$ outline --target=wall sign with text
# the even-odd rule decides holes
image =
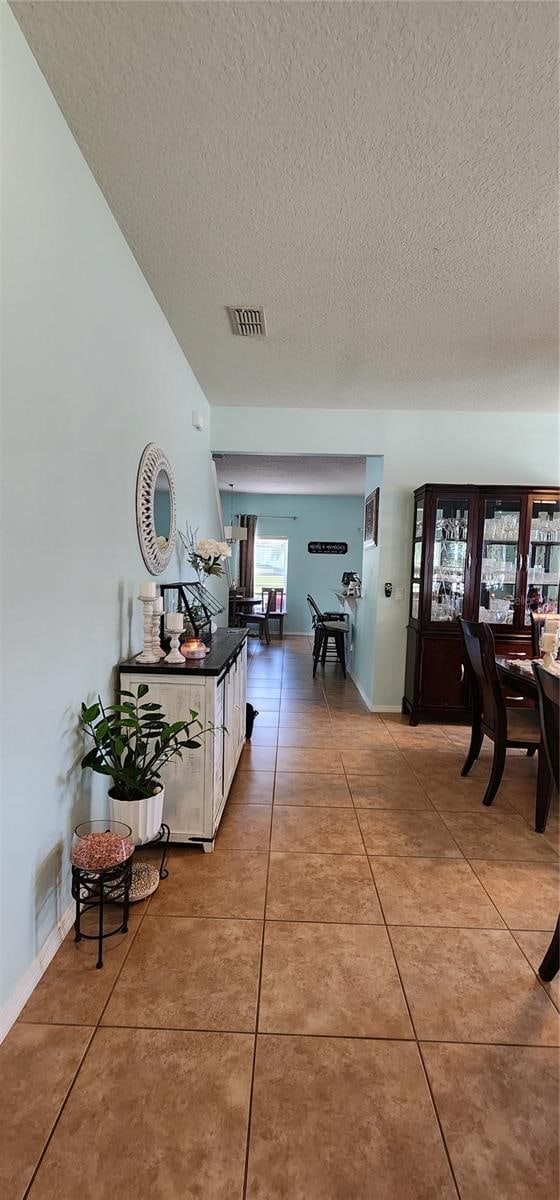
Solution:
[[[346,542],[332,541],[313,541],[308,543],[308,552],[311,554],[334,554],[343,555],[348,553],[348,545]]]

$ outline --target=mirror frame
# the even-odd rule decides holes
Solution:
[[[161,574],[169,564],[174,550],[176,537],[176,499],[173,473],[168,458],[156,443],[149,443],[143,451],[138,469],[136,489],[136,517],[138,536],[142,557],[147,568],[154,575]],[[158,545],[154,510],[156,483],[161,470],[166,473],[169,481],[170,505],[170,530],[167,547],[163,549]]]

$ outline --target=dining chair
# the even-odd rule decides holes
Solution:
[[[537,687],[540,717],[541,739],[547,759],[551,778],[554,783],[556,790],[560,790],[560,677],[548,671],[539,663],[533,662],[532,667]],[[560,918],[558,919],[552,939],[539,969],[539,976],[545,981],[550,982],[560,970]],[[546,822],[550,800],[549,792],[544,820]]]
[[[491,774],[482,802],[486,806],[491,806],[500,785],[504,769],[507,749],[524,749],[533,753],[538,749],[541,735],[539,715],[536,709],[506,707],[496,667],[494,638],[491,628],[486,624],[473,622],[459,618],[473,698],[471,741],[465,762],[461,770],[462,777],[468,775],[479,755],[485,734],[493,743],[494,747]]]
[[[252,623],[257,624],[259,628],[259,639],[264,635],[267,644],[271,643],[269,620],[274,600],[274,589],[271,589],[268,596],[266,607],[261,611],[258,610],[246,613],[241,616],[241,622],[244,627]]]
[[[261,590],[263,612],[268,604],[268,596],[271,590],[274,594],[273,606],[269,614],[269,621],[274,620],[278,621],[279,637],[283,637],[284,618],[287,614],[286,613],[284,601],[284,587],[276,587],[274,588],[264,587]]]
[[[313,598],[308,594],[307,601],[311,614],[314,633],[313,652],[313,677],[315,677],[318,664],[320,659],[322,667],[326,664],[330,642],[334,642],[334,660],[340,662],[345,679],[346,677],[345,646],[346,620],[343,613],[322,613]]]

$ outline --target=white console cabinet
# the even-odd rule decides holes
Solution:
[[[184,666],[170,666],[164,663],[151,666],[137,664],[132,660],[119,666],[120,688],[135,691],[140,682],[149,686],[149,699],[160,703],[169,722],[190,718],[190,710],[196,710],[205,728],[210,723],[226,727],[204,737],[198,750],[184,750],[182,759],[176,758],[164,768],[165,795],[163,819],[170,826],[170,842],[202,844],[207,851],[212,851],[214,840],[245,740],[247,656],[246,631],[220,630],[214,635],[211,652],[203,663],[188,662]]]

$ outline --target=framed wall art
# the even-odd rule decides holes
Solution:
[[[364,544],[377,545],[378,541],[379,494],[379,487],[372,492],[365,498],[364,519]]]

